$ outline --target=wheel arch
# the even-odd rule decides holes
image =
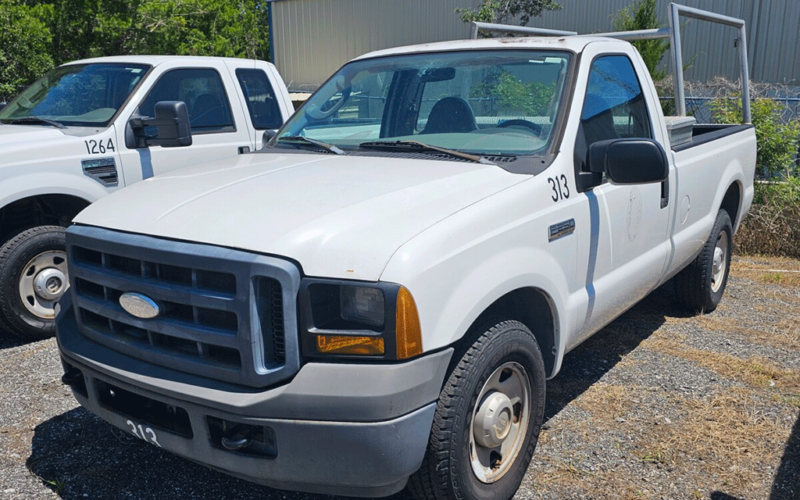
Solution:
[[[734,231],[738,228],[738,224],[740,223],[739,216],[741,210],[742,198],[742,188],[740,183],[737,179],[730,184],[724,196],[720,205],[720,209],[727,212],[731,220]]]
[[[79,196],[60,193],[48,193],[29,196],[17,199],[0,208],[0,242],[4,242],[21,230],[40,225],[58,225],[66,227],[79,212],[88,206],[91,202]]]
[[[478,316],[471,327],[489,317],[496,316],[521,322],[531,330],[540,348],[548,378],[554,376],[559,365],[557,356],[559,351],[558,326],[558,317],[555,305],[551,297],[542,289],[534,287],[521,287],[506,293],[497,299]],[[463,342],[465,337],[456,342]]]

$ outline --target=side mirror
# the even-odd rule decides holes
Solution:
[[[587,157],[587,162],[590,172],[601,173],[605,172],[611,182],[615,184],[642,184],[662,182],[667,179],[669,172],[669,166],[666,154],[661,145],[651,139],[613,139],[611,140],[599,141],[590,145]]]
[[[136,148],[143,148],[153,145],[159,145],[163,147],[177,147],[190,146],[192,142],[191,128],[186,105],[183,101],[161,101],[154,105],[155,118],[137,117],[131,119],[129,123],[133,133]],[[146,136],[144,129],[150,126],[155,126],[157,130],[156,136]]]
[[[267,130],[263,133],[262,140],[262,144],[265,145],[269,143],[269,141],[277,135],[277,131],[271,130]]]

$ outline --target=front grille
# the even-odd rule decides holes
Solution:
[[[72,293],[79,327],[85,337],[126,355],[157,365],[213,379],[256,387],[263,387],[280,381],[292,375],[300,365],[295,335],[287,339],[286,331],[296,332],[295,299],[285,300],[286,296],[295,297],[300,274],[295,266],[283,260],[210,246],[185,243],[74,225],[67,234]],[[129,291],[143,295],[157,302],[160,312],[154,319],[143,319],[129,314],[120,304],[120,297]]]

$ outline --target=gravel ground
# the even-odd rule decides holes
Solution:
[[[517,499],[693,498],[718,499],[800,499],[800,262],[792,260],[736,258],[725,299],[713,314],[688,318],[674,307],[669,283],[565,357],[562,372],[548,383],[546,421],[536,452]],[[78,406],[68,390],[60,383],[61,370],[54,340],[24,343],[0,332],[0,397],[0,499],[64,498],[68,499],[163,498],[224,499],[256,498],[305,500],[333,498],[274,490],[235,479],[166,453],[104,423]],[[407,500],[402,492],[392,500]]]

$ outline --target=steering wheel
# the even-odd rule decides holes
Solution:
[[[341,97],[337,100],[329,100],[320,107],[316,106],[314,103],[310,103],[304,113],[309,117],[315,120],[321,120],[327,118],[335,113],[346,102],[349,97],[352,89],[346,84],[344,76],[339,75],[334,82],[337,91],[341,93]]]
[[[514,119],[499,123],[498,128],[516,127],[521,128],[526,128],[531,130],[538,136],[540,135],[542,130],[540,125],[523,119]]]

